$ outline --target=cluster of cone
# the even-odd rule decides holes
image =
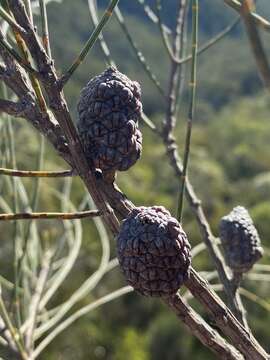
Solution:
[[[141,94],[139,83],[132,81],[112,66],[99,75],[91,79],[82,91],[78,105],[79,118],[78,125],[78,131],[86,156],[96,168],[103,172],[110,171],[124,171],[133,166],[140,157],[142,149],[142,136],[137,124],[142,114]],[[140,207],[134,208],[122,223],[117,240],[117,253],[120,265],[127,281],[136,290],[143,295],[165,297],[176,293],[188,276],[191,263],[191,248],[186,235],[178,221],[162,206],[155,206],[151,207]],[[226,261],[233,271],[242,273],[250,270],[256,261],[260,259],[263,253],[258,234],[246,209],[237,206],[230,214],[222,218],[220,224],[220,237],[224,250]]]

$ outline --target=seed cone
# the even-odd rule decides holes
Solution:
[[[118,170],[123,171],[128,169],[139,159],[142,149],[142,136],[138,126],[138,121],[142,114],[141,93],[140,86],[137,82],[131,81],[128,77],[121,73],[114,67],[110,67],[101,74],[91,79],[81,93],[77,108],[79,114],[78,129],[80,138],[87,158],[92,161],[95,167],[104,171],[109,171]]]
[[[191,262],[190,245],[186,235],[178,221],[162,206],[154,206],[152,207],[141,207],[135,208],[123,222],[117,240],[117,252],[120,266],[128,283],[138,292],[146,296],[155,296],[160,297],[175,294],[188,276]]]
[[[248,272],[253,266],[263,255],[263,249],[261,246],[261,242],[258,233],[248,212],[244,207],[237,206],[226,216],[221,219],[220,224],[220,237],[224,250],[226,262],[234,272],[243,273]]]

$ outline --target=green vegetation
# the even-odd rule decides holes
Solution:
[[[269,95],[264,95],[245,37],[239,28],[200,57],[198,71],[198,102],[195,128],[193,135],[189,175],[196,190],[203,202],[207,215],[217,234],[219,218],[240,203],[249,209],[259,230],[267,253],[261,263],[269,264],[270,248],[270,164],[269,160],[270,148],[270,104]],[[62,359],[73,360],[94,359],[119,360],[140,360],[215,359],[194,338],[187,335],[186,330],[158,301],[143,298],[135,294],[130,294],[106,305],[79,320],[56,339],[40,358],[45,360]],[[178,183],[167,161],[164,148],[151,131],[142,124],[144,140],[143,155],[141,161],[127,173],[118,175],[118,182],[135,204],[146,205],[160,204],[166,206],[175,214]],[[87,38],[92,27],[85,0],[64,0],[65,6],[54,3],[49,8],[50,31],[53,54],[59,69],[66,69]],[[139,65],[115,19],[114,18],[104,32],[104,36],[121,71],[140,82],[142,86],[145,111],[157,126],[161,123],[164,110],[163,100]],[[164,87],[169,69],[157,29],[151,24],[135,1],[123,2],[123,9],[132,34]],[[74,269],[63,285],[54,304],[68,299],[73,289],[95,269],[99,261],[100,251],[93,225],[84,219],[84,230],[83,247]],[[72,112],[76,119],[76,104],[80,90],[89,78],[103,70],[106,66],[97,43],[85,62],[67,86],[66,92]],[[201,44],[230,23],[234,13],[226,8],[221,1],[203,0],[201,17]],[[17,122],[16,150],[18,154],[18,168],[33,169],[36,163],[32,155],[39,147],[38,137],[33,137],[33,130],[21,120]],[[256,304],[244,298],[250,321],[263,346],[269,351],[269,330],[270,312]],[[50,193],[51,186],[62,187],[62,181],[42,180],[42,188],[47,191],[41,192],[40,209],[57,210],[59,203]],[[102,280],[102,285],[90,296],[101,295],[125,283],[120,271],[116,269]],[[201,241],[199,231],[190,211],[186,208],[184,214],[184,225],[193,246]],[[177,140],[182,152],[187,101],[186,89],[181,103],[177,129]],[[268,284],[245,279],[248,288],[270,304],[270,296]],[[194,265],[203,270],[211,270],[211,261],[206,253],[194,260]],[[59,162],[51,149],[47,146],[45,168],[54,169]],[[72,190],[74,203],[78,203],[82,196],[81,182],[75,179]],[[165,22],[170,25],[173,8],[167,3]],[[9,277],[11,264],[2,257],[3,268]],[[259,2],[267,15],[270,11],[268,0]],[[6,224],[1,226],[7,237],[11,228]],[[31,186],[31,180],[23,180],[29,190]]]

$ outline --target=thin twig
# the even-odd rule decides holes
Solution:
[[[51,212],[47,212],[27,213],[29,212],[21,213],[12,213],[0,214],[0,221],[4,221],[25,220],[49,220],[53,219],[66,220],[78,219],[89,218],[100,216],[102,216],[102,212],[98,210],[91,210],[87,211],[77,212],[71,213]]]
[[[160,32],[162,41],[167,52],[171,60],[176,61],[177,59],[175,56],[172,48],[168,38],[167,33],[165,30],[164,25],[163,25],[161,16],[162,6],[161,0],[156,0],[156,7],[158,22]]]
[[[114,9],[116,6],[119,0],[111,0],[110,4],[109,5],[103,15],[98,25],[93,32],[87,41],[77,58],[76,58],[71,66],[62,77],[60,83],[61,81],[61,87],[65,85],[76,70],[83,61],[94,44],[102,31],[102,30],[108,21],[110,19]]]
[[[74,176],[74,174],[72,170],[54,171],[38,171],[24,170],[20,170],[4,168],[0,168],[0,175],[4,175],[14,177],[33,177],[48,178],[69,177]],[[1,107],[1,99],[0,101],[0,109]]]
[[[12,47],[2,36],[0,33],[0,44],[22,67],[30,73],[32,73],[38,76],[38,72],[27,63],[25,61]]]
[[[239,24],[241,20],[241,16],[239,16],[234,20],[233,20],[231,24],[226,27],[212,38],[204,43],[204,44],[198,47],[197,52],[197,56],[201,55],[202,54],[210,48],[215,45],[226,36]],[[192,54],[189,55],[181,59],[175,59],[175,61],[179,64],[184,64],[191,61],[192,59]]]
[[[106,60],[107,64],[111,66],[115,66],[110,50],[103,36],[102,32],[101,32],[98,38],[100,46]],[[97,1],[95,0],[88,0],[88,2],[89,12],[93,23],[95,27],[97,27],[99,22],[98,14]]]
[[[51,57],[51,52],[49,36],[48,24],[47,15],[46,4],[44,0],[39,0],[39,4],[41,17],[42,27],[42,39],[45,50],[49,57]]]
[[[197,65],[197,59],[198,37],[198,10],[199,5],[198,0],[192,0],[192,57],[191,72],[190,85],[191,91],[189,109],[188,113],[186,134],[184,154],[183,161],[183,169],[181,178],[179,196],[179,200],[177,213],[177,217],[180,223],[182,219],[183,203],[185,190],[187,170],[190,151],[191,139],[192,130],[192,126],[194,118],[195,108],[196,91]]]
[[[157,77],[153,72],[150,66],[147,62],[142,52],[139,48],[135,41],[134,41],[130,32],[126,24],[123,16],[119,8],[120,7],[116,7],[115,12],[116,18],[121,27],[121,28],[127,39],[137,59],[143,68],[149,79],[151,80],[158,90],[163,97],[165,96],[165,93]]]

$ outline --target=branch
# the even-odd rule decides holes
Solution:
[[[162,22],[161,14],[162,8],[161,0],[156,0],[156,8],[158,23],[160,33],[163,44],[171,60],[176,61],[177,59],[171,46],[170,42],[168,38],[168,35]]]
[[[0,168],[0,175],[3,175],[15,177],[35,177],[48,178],[67,177],[74,176],[74,174],[72,170],[57,171],[38,171],[18,170],[4,168]]]
[[[217,331],[212,328],[177,294],[164,300],[164,301],[176,314],[183,322],[194,336],[195,336],[207,347],[218,356],[219,359],[223,359],[228,360],[232,359],[239,360],[243,360],[244,358],[235,348],[230,345],[221,337]]]
[[[25,108],[24,104],[20,102],[15,103],[15,102],[7,100],[1,99],[0,100],[0,113],[3,112],[15,117],[19,117],[23,116]]]
[[[98,210],[90,210],[88,211],[77,212],[65,213],[57,212],[53,212],[27,213],[29,212],[23,213],[10,213],[0,214],[0,221],[4,221],[25,220],[49,220],[53,219],[66,220],[89,218],[97,217],[102,215],[102,212]]]
[[[248,329],[248,325],[245,316],[245,312],[238,291],[236,292],[236,296],[234,296],[234,287],[231,281],[231,277],[223,256],[217,244],[216,238],[213,234],[209,223],[208,222],[199,198],[197,196],[187,176],[186,181],[186,190],[185,194],[188,202],[194,214],[200,229],[205,244],[214,263],[219,275],[219,277],[223,285],[228,300],[229,306],[239,321],[240,320]],[[177,177],[181,177],[182,173],[182,164],[178,154],[177,145],[173,137],[169,135],[166,139],[163,134],[163,140],[167,149],[167,154]]]
[[[199,47],[198,46],[197,55],[200,55],[210,48],[215,45],[233,30],[239,23],[242,17],[238,16],[234,21],[223,30],[219,32],[219,33]],[[192,54],[180,59],[173,59],[179,64],[184,64],[191,61],[192,59]]]
[[[228,299],[229,306],[238,319],[248,327],[243,306],[238,292],[234,295],[233,287],[230,280],[230,274],[226,266],[225,261],[217,245],[209,224],[205,215],[200,201],[197,197],[192,186],[187,177],[185,183],[185,194],[198,222],[204,241],[214,262]],[[177,177],[181,179],[183,172],[183,167],[178,152],[178,148],[173,133],[176,121],[176,108],[179,74],[179,65],[172,58],[171,63],[171,72],[168,90],[168,104],[163,125],[162,139],[167,150],[168,157]],[[181,44],[184,40],[178,35],[178,42],[177,39],[177,30],[175,34],[174,51],[174,57],[179,58],[179,40]],[[182,78],[180,78],[180,87],[182,82]],[[183,33],[183,28],[181,32]]]
[[[38,78],[39,74],[35,69],[34,69],[21,57],[3,37],[1,33],[0,36],[0,44],[15,60],[26,70],[30,73],[35,74]]]
[[[266,19],[259,15],[254,12],[249,13],[257,25],[258,26],[266,31],[270,32],[270,22],[266,20]],[[240,14],[241,14],[242,6],[241,2],[237,0],[223,0],[224,2],[225,3],[235,10]]]
[[[180,185],[179,202],[177,212],[177,218],[181,223],[182,216],[184,197],[185,190],[186,184],[186,180],[188,165],[191,143],[192,127],[194,119],[195,107],[196,94],[197,82],[197,59],[198,37],[198,19],[199,5],[198,0],[193,0],[192,3],[192,62],[191,66],[190,87],[190,97],[188,115],[186,129],[186,133],[184,151],[183,164],[183,168]]]
[[[213,319],[223,334],[229,338],[234,346],[244,355],[246,360],[265,360],[269,359],[269,356],[249,331],[244,328],[222,301],[209,287],[208,283],[199,276],[194,269],[191,268],[189,279],[185,281],[185,285],[197,300],[202,304],[209,314],[213,316]]]

